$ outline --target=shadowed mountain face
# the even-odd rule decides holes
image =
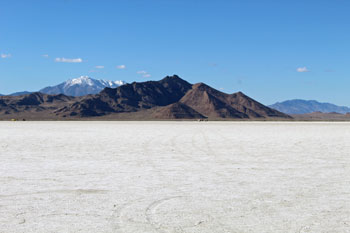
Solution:
[[[315,112],[330,113],[335,112],[344,114],[350,112],[350,108],[343,106],[338,106],[333,104],[327,103],[321,103],[317,101],[313,100],[304,100],[296,99],[277,103],[269,106],[270,107],[277,110],[287,114],[306,114]]]
[[[58,119],[65,118],[105,117],[107,119],[120,119],[121,115],[124,119],[141,119],[198,119],[202,118],[219,119],[262,119],[274,118],[289,119],[289,116],[267,107],[259,103],[240,92],[233,94],[226,94],[212,88],[202,83],[192,85],[175,75],[173,76],[168,76],[159,81],[151,81],[139,83],[135,82],[130,84],[126,84],[116,88],[106,88],[98,94],[79,97],[68,97],[64,95],[49,95],[38,93],[33,93],[25,96],[13,97],[6,96],[0,97],[0,118],[2,113],[9,115],[16,113],[24,116],[28,113],[37,112],[41,112],[48,118]]]
[[[0,116],[9,116],[4,118],[15,118],[18,116],[28,116],[32,115],[38,119],[51,119],[50,115],[54,115],[51,112],[58,108],[60,108],[71,102],[75,98],[62,95],[63,94],[57,95],[48,95],[37,92],[29,94],[20,96],[0,96]]]

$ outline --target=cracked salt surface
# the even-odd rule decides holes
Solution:
[[[278,232],[350,232],[350,123],[221,122],[0,122],[0,233],[19,232],[102,232],[183,233],[250,232],[265,233]]]

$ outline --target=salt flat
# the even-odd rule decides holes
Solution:
[[[6,233],[17,232],[107,232],[173,233],[269,232],[350,232],[350,123],[223,122],[0,122],[0,232]]]

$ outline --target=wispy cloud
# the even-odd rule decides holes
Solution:
[[[84,61],[80,58],[56,58],[55,61],[56,62],[72,63],[80,63]]]
[[[95,66],[96,69],[104,69],[104,66],[100,65],[99,66]]]
[[[299,67],[298,69],[297,67],[297,72],[310,72],[310,69],[309,71],[307,67]]]
[[[115,67],[118,69],[125,69],[126,67],[126,65],[119,65]]]
[[[47,54],[43,54],[42,57],[47,58],[50,56]]]
[[[6,59],[4,58],[8,58],[12,56],[11,54],[1,54],[1,56],[0,54],[1,58]]]
[[[142,75],[142,77],[147,78],[151,77],[151,76],[147,71],[141,70],[143,71],[139,71],[136,73]]]

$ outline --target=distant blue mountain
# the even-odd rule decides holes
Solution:
[[[289,100],[281,102],[278,102],[274,104],[269,106],[269,107],[277,110],[284,113],[289,114],[305,114],[315,112],[320,112],[327,113],[334,112],[344,114],[350,112],[350,108],[345,106],[339,106],[329,103],[321,103],[317,101],[313,100],[312,100],[293,99],[295,100]]]
[[[24,92],[17,92],[10,94],[6,95],[2,94],[0,94],[0,96],[17,96],[29,94],[33,93],[34,92],[22,91]]]
[[[20,92],[16,92],[8,95],[11,96],[18,96],[22,95],[31,94],[32,92],[27,91],[24,91]]]

